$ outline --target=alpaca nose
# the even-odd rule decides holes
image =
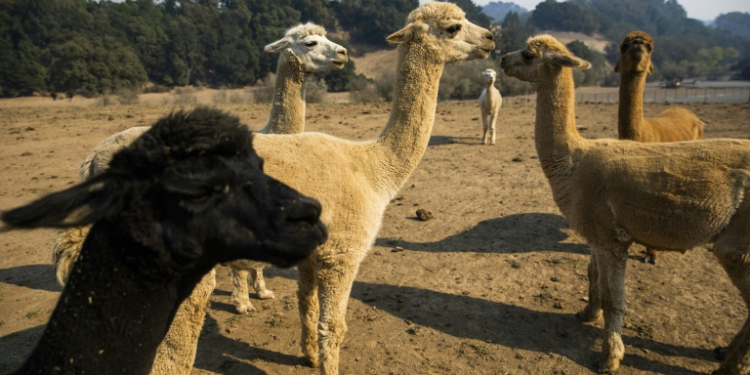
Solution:
[[[494,36],[491,32],[487,31],[485,34],[485,38],[489,40],[490,41],[494,41]]]
[[[303,221],[313,225],[317,223],[322,211],[322,207],[318,201],[314,199],[306,197],[299,197],[289,205],[286,211],[288,221]]]
[[[343,56],[343,57],[347,57],[347,50],[344,48],[338,48],[336,52],[338,53],[336,54]]]

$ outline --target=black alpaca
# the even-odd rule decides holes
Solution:
[[[66,190],[51,194],[27,205],[2,213],[2,220],[9,228],[70,227],[94,223],[40,342],[17,374],[149,374],[157,348],[163,339],[178,307],[204,275],[218,263],[241,259],[266,261],[279,266],[291,266],[307,257],[328,236],[319,218],[321,208],[318,202],[303,195],[262,173],[262,161],[252,148],[250,131],[235,118],[215,109],[200,108],[190,112],[181,112],[164,117],[131,145],[114,156],[109,169],[99,176]]]

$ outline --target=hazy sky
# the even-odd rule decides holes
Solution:
[[[750,12],[750,0],[677,0],[687,12],[688,17],[701,20],[712,20],[720,14],[733,11]],[[511,1],[529,10],[533,10],[542,0],[510,0]],[[484,5],[494,0],[472,0],[479,5]],[[424,3],[426,0],[420,0],[420,3]],[[508,2],[509,0],[502,0]]]

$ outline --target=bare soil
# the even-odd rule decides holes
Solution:
[[[589,249],[568,227],[554,203],[534,150],[533,103],[506,104],[498,124],[497,146],[481,146],[479,111],[474,101],[439,103],[432,139],[420,165],[387,210],[378,239],[362,265],[352,291],[347,317],[349,329],[341,353],[341,374],[592,374],[601,344],[601,324],[583,325],[574,314],[585,305]],[[719,367],[712,349],[728,343],[748,315],[739,295],[707,247],[685,253],[663,253],[657,266],[641,263],[643,247],[633,247],[628,267],[627,314],[623,331],[626,353],[620,374],[706,374]],[[171,110],[173,105],[77,106],[75,100],[65,105],[13,106],[0,102],[0,210],[14,207],[77,182],[78,164],[94,145],[111,134],[136,125],[148,125]],[[268,286],[276,292],[276,300],[252,300],[258,311],[248,315],[236,315],[230,301],[231,282],[226,268],[218,267],[218,283],[200,341],[194,374],[316,374],[304,365],[299,347],[300,328],[296,305],[296,270],[266,269]],[[50,261],[54,230],[0,233],[0,373],[7,373],[20,364],[36,343],[60,293]],[[308,105],[307,128],[354,140],[374,138],[388,119],[388,104],[325,103]],[[687,106],[706,122],[705,137],[747,138],[750,133],[750,104],[691,104]],[[616,104],[581,104],[576,111],[581,134],[591,138],[616,137]],[[264,125],[270,110],[266,104],[220,105],[256,129]],[[652,116],[668,107],[649,103],[645,114]],[[416,209],[428,210],[434,218],[426,221],[417,220]]]

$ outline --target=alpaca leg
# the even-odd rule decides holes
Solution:
[[[577,314],[584,322],[594,322],[600,319],[602,315],[601,301],[601,297],[599,289],[598,275],[596,257],[596,252],[592,251],[590,262],[588,266],[588,278],[589,282],[588,301],[586,307]]]
[[[198,341],[202,328],[207,309],[210,303],[209,299],[216,285],[215,271],[213,270],[207,274],[203,278],[197,285],[190,296],[184,300],[176,312],[173,322],[158,349],[150,375],[190,375],[196,354]]]
[[[750,260],[747,256],[750,251],[750,239],[746,239],[746,227],[750,224],[750,220],[735,220],[742,225],[736,224],[734,219],[732,223],[728,226],[722,236],[715,244],[713,252],[728,274],[733,284],[738,288],[746,305],[750,310]],[[731,375],[746,374],[750,366],[750,314],[741,329],[726,349],[726,357],[719,369],[712,374]]]
[[[317,325],[319,318],[319,308],[318,297],[315,278],[315,267],[312,260],[308,260],[298,266],[298,303],[302,330],[300,343],[303,354],[312,367],[318,367],[319,354],[317,340]]]
[[[246,314],[253,311],[256,311],[256,309],[249,300],[248,279],[248,270],[231,267],[230,273],[233,285],[233,287],[231,299],[238,313],[242,314]]]
[[[92,226],[84,226],[86,227],[69,228],[59,231],[54,240],[54,244],[52,262],[56,269],[56,277],[60,285],[64,286],[73,267],[73,266],[79,255],[84,241],[91,227]]]
[[[252,284],[258,295],[259,299],[263,300],[267,299],[271,299],[275,298],[273,291],[268,290],[264,281],[263,272],[264,266],[256,266],[249,269],[250,273],[250,277],[252,280]]]
[[[496,127],[495,127],[498,114],[496,113],[492,115],[491,116],[489,122],[490,140],[490,144],[495,146],[496,142]]]
[[[358,270],[359,263],[345,256],[338,256],[337,259],[327,259],[325,264],[318,271],[318,285],[320,304],[320,316],[318,327],[321,370],[321,375],[338,375],[340,347],[347,329],[345,318],[350,294],[354,279]]]
[[[481,119],[482,117],[483,125],[483,144],[486,145],[488,144],[488,133],[489,127],[488,120],[488,116],[482,114]]]
[[[625,303],[625,273],[627,258],[627,247],[618,244],[604,248],[595,248],[600,297],[603,310],[605,323],[604,328],[604,338],[599,366],[599,373],[610,373],[617,370],[624,355],[624,347],[621,337],[621,331],[623,320],[623,316],[626,310]]]

